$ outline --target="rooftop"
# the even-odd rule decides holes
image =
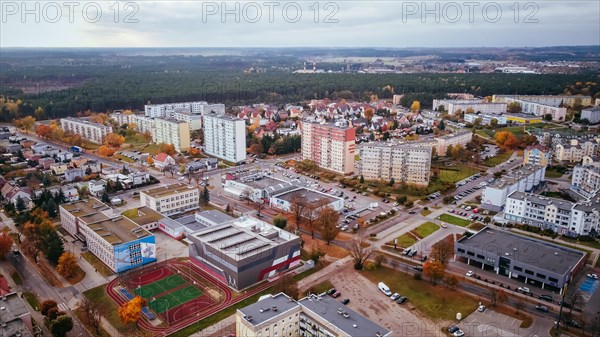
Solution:
[[[2,336],[15,336],[18,331],[22,337],[28,337],[32,335],[25,323],[20,317],[30,314],[22,299],[20,299],[17,293],[9,293],[2,297],[0,301],[1,310],[0,311],[0,321],[2,325],[0,332]]]
[[[525,199],[529,202],[541,205],[555,205],[558,209],[567,211],[571,211],[574,205],[572,202],[561,199],[542,196],[535,194],[516,191],[509,195],[510,198],[524,201]]]
[[[584,252],[543,241],[524,236],[517,235],[512,233],[500,230],[494,230],[487,227],[470,237],[465,237],[458,241],[459,244],[478,248],[525,264],[531,264],[548,271],[563,275],[570,271],[585,254]]]
[[[132,218],[127,217],[138,225],[142,226],[155,222],[156,222],[162,218],[164,217],[159,213],[147,207],[143,206],[138,208],[137,209],[137,216]]]
[[[525,164],[521,166],[516,168],[515,168],[504,176],[503,176],[487,187],[496,188],[504,188],[505,186],[513,184],[527,177],[533,173],[539,170],[543,169],[543,167],[538,165],[530,164]]]
[[[61,120],[65,120],[78,123],[85,124],[93,126],[102,127],[107,127],[106,125],[99,123],[89,121],[88,118],[84,118],[66,117],[61,119]]]
[[[146,194],[150,196],[155,198],[159,198],[171,195],[174,195],[182,192],[196,190],[193,186],[187,184],[181,183],[176,183],[178,184],[164,185],[158,187],[152,188],[141,192],[141,194]]]
[[[207,219],[205,220],[215,223],[220,224],[236,219],[222,212],[215,210],[205,210],[207,211],[198,212],[195,214],[195,218],[200,220]]]
[[[262,299],[239,310],[246,319],[246,321],[255,326],[259,325],[280,315],[288,315],[285,313],[291,310],[299,308],[301,306],[297,302],[283,293],[280,293],[275,295],[271,295]]]
[[[270,187],[288,183],[285,181],[281,180],[267,176],[264,177],[260,174],[253,177],[242,177],[238,180],[246,185],[250,186],[254,188],[263,190]]]
[[[445,135],[438,137],[434,137],[437,139],[447,139],[462,136],[466,134],[470,134],[473,132],[466,130],[468,131],[461,131],[450,134]]]
[[[341,199],[336,197],[313,190],[302,188],[297,189],[277,195],[275,196],[278,198],[290,202],[295,199],[293,198],[300,197],[305,198],[309,204],[315,204],[320,201],[324,199],[329,204],[335,201]]]

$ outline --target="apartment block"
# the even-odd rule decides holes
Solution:
[[[477,100],[474,102],[463,103],[459,102],[450,102],[447,107],[447,111],[452,115],[458,111],[467,112],[471,110],[475,113],[490,114],[501,114],[507,111],[507,103],[483,103]]]
[[[355,143],[356,133],[354,127],[349,127],[347,122],[343,121],[332,123],[320,123],[308,121],[303,121],[301,126],[302,130],[302,158],[312,160],[321,168],[345,175],[349,175],[354,173],[354,165]]]
[[[312,294],[297,301],[283,293],[265,296],[257,302],[236,311],[236,336],[241,337],[386,337],[391,336],[392,332],[380,326],[329,296]]]
[[[505,116],[501,115],[483,114],[464,114],[464,118],[465,122],[471,123],[475,123],[475,121],[479,118],[481,125],[491,125],[492,121],[492,120],[496,120],[498,125],[503,125],[507,124],[507,119]]]
[[[581,162],[585,156],[593,156],[597,155],[600,147],[600,143],[596,140],[587,140],[569,139],[568,143],[556,145],[554,154],[557,161],[567,161],[573,163],[577,162]]]
[[[452,134],[436,137],[435,139],[437,142],[436,152],[438,156],[445,156],[448,148],[450,145],[455,146],[460,145],[464,147],[471,141],[473,136],[471,131],[462,131],[464,132],[459,132]]]
[[[145,114],[147,117],[160,118],[173,118],[175,113],[189,113],[193,115],[204,115],[202,114],[213,112],[221,115],[225,113],[225,108],[224,104],[210,104],[204,101],[197,101],[195,102],[185,102],[173,103],[157,104],[145,105]]]
[[[493,96],[493,102],[500,102],[508,104],[516,102],[521,106],[522,113],[529,114],[542,117],[548,114],[552,116],[552,120],[557,121],[563,121],[566,116],[566,108],[559,105],[564,104],[562,99],[556,98],[551,98],[551,96],[543,96],[539,97],[535,96]],[[560,98],[564,96],[556,96]]]
[[[153,135],[153,142],[158,143],[173,144],[177,152],[187,151],[190,147],[190,133],[189,124],[183,121],[179,121],[174,119],[169,119],[155,118],[155,127]]]
[[[531,164],[543,166],[548,166],[549,162],[550,164],[551,154],[550,149],[540,144],[535,144],[537,145],[527,146],[524,151],[524,164]]]
[[[590,108],[586,109],[582,109],[580,120],[586,120],[591,124],[595,124],[600,123],[600,106]]]
[[[128,124],[132,123],[135,116],[135,115],[130,113],[128,114],[123,113],[121,110],[116,110],[110,114],[110,118],[116,121],[119,125]]]
[[[597,232],[599,228],[598,225],[600,221],[600,202],[597,200],[587,200],[583,202],[575,203],[561,199],[541,196],[529,193],[519,192],[514,192],[507,197],[506,204],[504,211],[504,219],[510,221],[536,226],[543,229],[549,229],[560,234],[573,236],[576,235],[589,235],[592,231]]]
[[[242,119],[210,113],[203,116],[204,130],[204,152],[209,155],[231,162],[236,163],[244,162],[246,159],[246,134],[245,123]]]
[[[92,122],[85,118],[76,118],[68,117],[60,120],[62,130],[69,131],[69,132],[80,135],[82,138],[94,143],[99,144],[103,143],[106,135],[113,132],[113,130],[111,126],[101,124]]]
[[[525,192],[529,192],[533,190],[545,181],[545,175],[546,167],[532,164],[525,164],[508,173],[490,185],[486,186],[482,194],[482,200],[481,202],[482,208],[496,211],[500,211],[504,206],[508,195],[516,191]]]
[[[186,184],[180,183],[178,184],[166,185],[149,189],[140,192],[140,198],[141,206],[145,206],[164,215],[170,215],[182,213],[199,208],[200,194],[199,189]]]
[[[362,145],[360,153],[361,160],[359,163],[359,170],[358,174],[363,176],[366,180],[374,180],[378,179],[391,180],[392,178],[397,182],[403,182],[423,186],[429,185],[431,164],[432,146],[420,146],[418,142],[408,143],[366,143]]]
[[[95,198],[59,205],[59,209],[62,227],[73,236],[85,242],[90,252],[115,272],[120,272],[140,266],[151,262],[156,261],[156,248],[154,235],[127,218],[117,213],[110,207]]]
[[[556,95],[493,95],[492,102],[499,102],[510,103],[510,99],[517,99],[548,105],[557,107],[561,105],[566,106],[572,107],[577,104],[584,106],[588,106],[592,105],[592,99],[590,96]]]
[[[600,196],[600,168],[596,165],[577,165],[573,170],[571,185],[571,189],[581,195],[587,198],[592,198],[596,196]]]

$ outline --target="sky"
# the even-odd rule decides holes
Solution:
[[[576,45],[600,45],[600,1],[545,0],[541,1],[360,1],[176,1],[127,1],[107,0],[85,1],[23,1],[0,0],[0,47],[372,47],[393,48],[416,47],[529,47]]]

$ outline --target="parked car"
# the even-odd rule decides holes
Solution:
[[[541,299],[545,301],[552,302],[553,302],[553,297],[550,295],[539,295],[539,299]]]
[[[536,304],[535,309],[543,312],[548,312],[548,307],[541,305],[537,305]]]
[[[400,296],[396,301],[396,303],[400,304],[404,303],[407,299],[408,298],[404,296]]]
[[[454,325],[455,326],[450,326],[447,331],[452,334],[453,333],[461,329],[459,327]]]
[[[447,228],[447,225],[445,223],[441,223],[440,226],[443,228]]]
[[[587,274],[587,277],[594,278],[592,279],[597,279],[599,278],[597,274],[589,273],[591,274]]]
[[[518,287],[517,289],[517,293],[518,292],[525,294],[531,294],[530,289],[527,287]]]
[[[341,293],[338,291],[335,292],[335,293],[331,295],[333,298],[337,298],[337,297],[341,296]]]
[[[332,294],[336,293],[336,289],[334,288],[329,289],[326,293],[329,295],[334,295]]]
[[[394,294],[390,296],[390,299],[394,301],[398,299],[400,296],[400,294],[396,293],[394,293]]]
[[[425,255],[421,257],[421,262],[422,262],[426,261],[428,257]]]
[[[477,311],[482,312],[483,312],[487,309],[486,308],[484,305],[480,305],[477,309]]]
[[[414,210],[412,210],[407,213],[411,214],[416,214],[416,211]]]
[[[340,302],[345,305],[349,303],[350,301],[350,299],[346,299],[348,298],[345,299]]]
[[[472,277],[474,274],[474,272],[470,270],[470,272],[469,270],[466,274],[467,277]]]
[[[463,331],[459,329],[460,330],[458,330],[451,334],[455,337],[461,337],[465,335]]]

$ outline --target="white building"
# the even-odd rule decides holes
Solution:
[[[99,144],[103,143],[106,135],[113,132],[113,130],[111,126],[91,122],[86,119],[82,118],[76,118],[68,117],[60,120],[62,130],[69,131],[69,132],[80,135],[82,138],[94,143]]]
[[[564,121],[567,109],[559,105],[564,104],[563,100],[564,96],[512,96],[508,95],[504,96],[498,95],[493,97],[493,102],[502,102],[508,104],[515,102],[521,106],[522,113],[535,115],[536,116],[540,116],[551,115],[553,121]]]
[[[307,207],[313,207],[316,209],[329,206],[336,211],[341,212],[344,206],[344,198],[337,197],[314,190],[303,188],[296,188],[298,189],[288,190],[282,193],[274,195],[270,199],[270,206],[280,209],[287,212],[291,211],[293,203],[299,200]]]
[[[556,95],[493,95],[492,102],[500,102],[509,103],[511,99],[518,99],[557,107],[560,105],[568,106],[572,107],[577,104],[584,106],[588,106],[592,105],[592,99],[590,96]]]
[[[586,109],[582,109],[581,115],[580,119],[583,120],[585,119],[589,121],[590,124],[595,124],[600,123],[600,106],[590,108]]]
[[[359,163],[358,174],[369,180],[375,180],[379,179],[390,180],[393,178],[396,182],[402,182],[424,186],[429,184],[431,164],[432,147],[427,145],[421,146],[419,142],[399,143],[393,143],[375,142],[373,143],[365,143],[361,146],[360,155],[361,160]]]
[[[480,119],[481,126],[482,125],[491,125],[492,120],[496,120],[498,125],[503,125],[507,124],[507,119],[505,116],[501,115],[478,114],[465,114],[463,118],[464,118],[465,122],[471,123],[475,123],[476,119]]]
[[[546,167],[544,166],[529,164],[525,164],[508,173],[491,184],[486,186],[482,194],[482,199],[481,204],[483,208],[498,211],[504,207],[507,197],[512,193],[518,191],[523,192],[527,192],[531,191],[545,181],[545,175]]]
[[[506,204],[504,211],[504,219],[510,221],[539,227],[543,229],[549,229],[560,234],[567,235],[589,235],[592,230],[597,232],[600,219],[600,203],[597,201],[590,201],[579,203],[574,203],[561,199],[546,197],[524,192],[514,192],[507,197]]]
[[[459,145],[465,147],[467,143],[471,142],[473,136],[471,131],[464,131],[451,134],[438,137],[434,138],[437,142],[436,152],[438,156],[446,156],[447,148],[452,145],[453,147]]]
[[[174,118],[173,114],[176,112],[180,113],[185,112],[195,115],[203,115],[212,111],[218,114],[223,115],[225,112],[225,108],[224,104],[210,104],[204,101],[198,101],[196,102],[189,102],[171,103],[161,104],[145,105],[145,114],[147,117],[170,118]]]
[[[131,114],[126,114],[121,111],[122,110],[116,110],[110,114],[110,118],[114,120],[120,125],[133,123],[135,115],[130,113]]]
[[[467,112],[471,110],[475,113],[490,114],[504,114],[507,110],[507,103],[484,103],[480,102],[458,103],[450,102],[447,107],[447,111],[452,115],[458,111]]]
[[[577,165],[573,170],[571,185],[571,189],[581,195],[587,198],[592,198],[597,195],[599,195],[600,189],[600,167],[596,165]]]
[[[199,208],[200,194],[199,189],[186,184],[178,183],[180,184],[165,185],[140,192],[140,200],[141,206],[145,206],[164,215],[171,215],[185,212]]]
[[[97,197],[101,196],[104,192],[106,187],[106,181],[100,179],[98,180],[90,180],[88,183],[88,188],[90,192],[90,194]]]
[[[155,129],[153,135],[153,142],[158,143],[173,144],[177,152],[187,151],[190,147],[190,133],[189,124],[183,121],[179,121],[174,119],[169,119],[155,118]]]
[[[204,126],[204,152],[209,155],[234,163],[244,162],[246,159],[246,134],[245,123],[242,119],[226,116],[222,116],[210,113],[203,116]]]
[[[303,121],[301,125],[302,133],[302,159],[312,160],[321,168],[345,175],[349,175],[354,173],[354,160],[356,133],[355,128],[348,126],[348,122],[342,121],[334,123],[319,123],[308,121]]]
[[[577,162],[581,162],[585,156],[593,156],[597,155],[600,147],[600,143],[596,140],[592,139],[593,140],[581,139],[583,140],[575,139],[569,139],[568,143],[562,144],[556,144],[554,153],[556,161],[567,161],[572,163]]]

